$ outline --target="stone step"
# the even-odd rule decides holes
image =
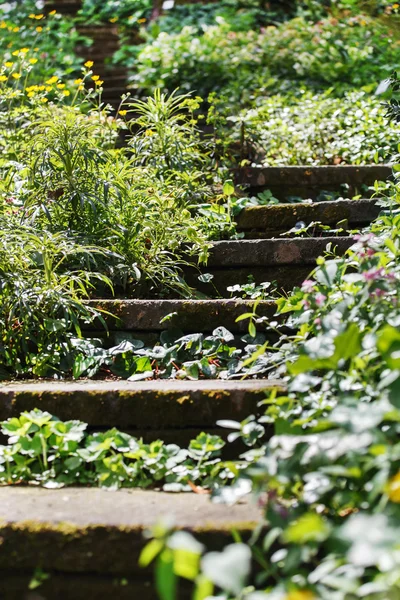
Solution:
[[[140,590],[142,600],[155,600],[152,569],[143,569],[138,566],[139,555],[146,543],[143,533],[163,519],[171,519],[178,528],[191,532],[210,549],[219,550],[232,541],[232,528],[247,540],[261,518],[261,509],[246,500],[229,507],[211,502],[206,494],[172,494],[134,489],[124,489],[114,493],[94,488],[66,488],[59,490],[50,490],[28,487],[0,487],[0,593],[3,600],[22,599],[23,595],[12,595],[13,590],[21,589],[21,584],[37,567],[50,574],[50,579],[35,591],[36,596],[26,596],[27,599],[83,598],[81,592],[77,595],[48,596],[46,592],[64,580],[71,591],[78,581],[84,582],[87,592],[86,599],[125,598],[129,596],[119,594],[118,582],[123,578],[131,581],[131,589]],[[109,591],[114,577],[115,595],[106,596],[105,592]],[[98,584],[103,581],[107,584],[102,591]],[[52,582],[52,572],[57,578]]]
[[[101,430],[115,427],[147,440],[164,439],[168,433],[168,441],[183,444],[203,431],[215,430],[218,419],[232,419],[241,421],[250,415],[261,413],[258,405],[274,388],[284,392],[285,385],[277,380],[252,380],[243,381],[204,380],[196,381],[161,380],[138,382],[81,380],[76,382],[66,381],[41,381],[4,383],[0,388],[0,421],[19,416],[21,412],[36,408],[49,412],[62,420],[78,419],[87,423],[91,429]],[[218,432],[223,435],[227,430],[220,428]]]
[[[109,331],[122,331],[144,333],[159,333],[167,329],[178,328],[185,333],[210,333],[222,324],[232,333],[246,333],[248,329],[248,320],[236,322],[237,318],[244,313],[251,312],[255,304],[254,300],[221,299],[217,300],[145,300],[112,299],[108,300],[93,300],[89,302],[90,305],[115,316],[104,315]],[[259,301],[256,311],[258,316],[272,319],[276,311],[276,304],[272,301]],[[256,325],[261,332],[265,328],[261,323]],[[161,323],[164,318],[172,314],[173,316],[166,321]]]
[[[132,600],[138,596],[143,600],[160,600],[154,585],[154,578],[137,574],[132,577],[120,577],[111,575],[71,573],[60,573],[47,570],[45,579],[38,589],[31,591],[29,588],[33,575],[32,569],[28,571],[4,571],[0,570],[0,599],[5,600],[113,600]],[[190,600],[191,596],[190,589],[181,599]]]
[[[344,229],[353,229],[368,226],[379,214],[382,208],[377,205],[377,200],[365,199],[358,200],[346,200],[326,201],[310,203],[295,203],[248,207],[241,212],[237,218],[237,228],[239,232],[244,232],[247,238],[266,237],[274,237],[286,232],[301,221],[307,225],[314,221],[320,222],[324,225],[335,226],[340,222],[347,221],[347,224],[343,224]]]
[[[368,165],[308,166],[264,167],[248,167],[237,169],[235,175],[236,183],[247,186],[249,192],[255,194],[268,189],[279,199],[285,199],[289,196],[299,196],[305,198],[316,198],[321,191],[340,191],[340,186],[344,184],[350,187],[346,190],[346,195],[352,196],[362,192],[364,186],[372,186],[376,180],[385,180],[391,176],[392,170],[390,165],[378,164],[380,165]]]
[[[247,283],[250,275],[254,277],[255,282],[276,281],[279,291],[290,291],[295,285],[300,285],[307,277],[316,263],[316,259],[324,253],[329,243],[339,256],[355,243],[353,237],[349,236],[335,237],[263,239],[249,240],[236,240],[215,242],[207,266],[202,266],[201,271],[213,275],[212,283],[201,283],[198,279],[199,271],[188,267],[185,272],[187,282],[201,292],[210,296],[220,295],[225,298],[231,294],[226,290],[228,286]]]

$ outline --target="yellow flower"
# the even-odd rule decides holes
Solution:
[[[124,116],[127,114],[127,110],[120,110],[119,113],[119,115]]]
[[[0,25],[0,28],[3,29],[7,28],[7,25],[3,20]]]
[[[27,94],[29,98],[31,98],[35,96],[35,92],[33,91],[31,91]]]
[[[0,75],[0,82],[8,81],[6,80],[8,79],[7,76],[3,75]]]
[[[37,26],[39,27],[36,27],[36,31],[39,33],[43,31],[43,28],[41,26]]]
[[[397,10],[400,6],[398,3],[396,3],[392,5],[392,8],[396,10],[396,8]]]
[[[145,23],[146,22],[146,18],[141,18],[136,21],[141,24],[141,23]]]
[[[23,47],[25,48],[23,48],[19,51],[24,54],[28,53],[29,52],[29,48]]]
[[[19,32],[20,28],[19,27],[15,27],[11,30],[16,33],[17,32]]]
[[[7,68],[11,68],[12,67],[14,63],[9,61],[5,63],[5,65]]]
[[[79,78],[75,80],[74,83],[74,84],[79,85],[84,81],[80,78]]]
[[[70,96],[70,91],[68,90],[64,90],[63,93],[64,96]]]
[[[390,479],[387,483],[385,489],[386,493],[391,501],[395,503],[400,503],[400,471]]]
[[[12,77],[17,80],[21,78],[21,74],[19,73],[12,73]]]
[[[45,84],[52,85],[58,81],[58,77],[57,76],[53,76],[45,82],[47,83]]]
[[[47,86],[46,85],[45,90],[48,92],[52,91],[53,88],[51,86]]]
[[[44,97],[42,98],[41,99],[42,104],[43,103],[47,103],[48,101],[48,99]]]
[[[150,129],[149,129],[145,131],[145,136],[149,137],[154,135],[154,132]]]
[[[94,81],[97,81],[101,78],[97,75],[94,75],[90,78]]]
[[[116,23],[118,21],[118,17],[114,17],[112,18],[111,19],[110,17],[109,22],[114,23]]]
[[[100,86],[105,82],[101,80],[100,80],[96,80],[95,83],[96,86]]]
[[[37,20],[40,20],[44,18],[44,14],[40,14],[38,16],[37,14],[34,18]]]
[[[94,64],[93,61],[88,60],[85,64],[84,62],[84,66],[90,69],[93,65]]]
[[[78,88],[79,92],[80,91],[84,90],[84,86],[83,85],[79,85]]]
[[[31,13],[28,18],[33,19],[37,18],[36,17],[36,15],[32,13]]]
[[[14,56],[18,56],[20,54],[20,50],[14,50],[16,51],[12,52],[13,57]]]
[[[37,63],[38,61],[39,60],[35,58],[31,58],[30,60],[29,58],[29,63],[33,65]]]
[[[284,600],[316,600],[316,599],[313,593],[309,590],[296,590],[298,591],[293,591],[288,594],[285,598]]]
[[[49,15],[53,16],[54,15],[55,15],[57,11],[55,10],[53,10],[49,12]]]
[[[59,83],[58,85],[57,83],[57,88],[59,89],[63,89],[65,88],[65,84],[61,83]]]

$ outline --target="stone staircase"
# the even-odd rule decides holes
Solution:
[[[144,600],[156,600],[151,572],[138,568],[138,556],[145,543],[143,532],[163,516],[173,515],[177,527],[194,532],[209,548],[219,548],[230,541],[232,527],[247,539],[260,517],[260,508],[246,501],[232,507],[211,503],[206,494],[168,494],[163,492],[126,489],[114,493],[92,488],[69,488],[54,490],[15,486],[0,488],[0,599],[23,600],[134,598],[136,592]],[[346,232],[366,225],[378,215],[380,208],[369,197],[358,200],[337,200],[304,204],[285,204],[248,208],[238,217],[238,229],[246,235],[244,239],[216,242],[206,271],[214,275],[213,282],[223,298],[199,300],[141,300],[123,299],[92,300],[93,304],[114,314],[117,318],[107,317],[112,338],[119,340],[131,336],[155,340],[163,329],[179,326],[184,332],[210,332],[221,324],[238,336],[246,332],[246,321],[236,322],[237,317],[253,308],[254,300],[227,299],[226,285],[246,282],[250,274],[256,281],[277,280],[279,289],[287,291],[307,277],[328,243],[341,254],[354,242]],[[279,380],[235,380],[127,382],[123,381],[27,382],[6,383],[0,387],[0,421],[18,415],[22,411],[37,408],[48,411],[63,419],[79,419],[88,423],[91,430],[100,430],[116,427],[149,441],[160,438],[183,446],[201,431],[224,434],[216,425],[218,419],[241,420],[259,411],[259,403],[273,389],[283,392],[285,387]],[[247,169],[236,177],[248,185],[250,194],[271,188],[283,197],[294,190],[299,197],[323,190],[338,190],[344,182],[355,190],[390,176],[390,166],[329,168],[294,167],[279,169]],[[283,238],[279,235],[299,222],[319,221],[332,226],[345,221],[343,236],[335,237]],[[27,587],[36,567],[50,575],[39,588],[30,592]],[[257,308],[258,315],[271,319],[276,311],[274,301],[261,301]],[[228,445],[227,456],[237,456],[245,447]],[[169,321],[160,325],[161,319],[172,313],[178,313]],[[186,588],[182,588],[182,598],[186,598]]]

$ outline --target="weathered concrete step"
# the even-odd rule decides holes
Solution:
[[[257,405],[273,388],[284,391],[284,385],[276,380],[223,381],[219,380],[184,381],[162,380],[139,382],[117,381],[100,381],[87,380],[75,382],[58,382],[50,381],[42,382],[6,383],[0,387],[0,421],[17,416],[23,411],[37,408],[52,413],[62,420],[78,419],[88,423],[91,428],[101,428],[118,427],[137,436],[147,433],[147,438],[164,437],[163,431],[174,430],[177,436],[181,430],[191,430],[191,434],[216,427],[216,421],[220,419],[234,419],[240,421],[248,416],[259,412]]]
[[[344,200],[304,203],[279,204],[266,206],[255,206],[244,209],[237,218],[237,227],[239,232],[245,232],[247,237],[257,237],[261,235],[265,237],[277,236],[287,231],[301,221],[307,225],[314,221],[320,222],[324,225],[334,226],[343,221],[347,221],[347,228],[354,228],[366,226],[372,222],[380,213],[381,207],[376,204],[376,200],[361,199],[359,200]]]
[[[95,488],[67,488],[59,490],[50,490],[28,487],[1,487],[0,492],[0,574],[32,570],[39,567],[46,571],[55,571],[62,574],[72,573],[143,577],[147,574],[138,565],[139,554],[146,543],[142,534],[164,518],[172,518],[178,528],[192,532],[210,548],[218,549],[232,539],[231,532],[233,527],[246,538],[261,519],[261,510],[245,500],[231,507],[212,503],[206,495],[196,494],[170,494],[156,491],[130,490],[124,489],[117,492],[110,492]]]
[[[185,272],[187,282],[202,293],[215,297],[216,293],[225,298],[231,294],[227,290],[228,286],[247,283],[250,275],[254,277],[255,282],[276,281],[278,290],[288,291],[297,285],[301,285],[315,265],[317,257],[323,254],[328,244],[335,250],[338,255],[342,255],[354,242],[353,237],[347,236],[340,237],[294,238],[222,241],[215,243],[207,266],[202,268],[202,273],[209,273],[214,276],[211,283],[201,283],[198,278],[198,271],[188,268]]]
[[[237,183],[246,185],[253,194],[269,188],[276,197],[283,199],[291,195],[296,196],[316,198],[321,191],[338,191],[343,184],[349,185],[348,193],[351,197],[364,186],[372,186],[376,180],[385,180],[392,175],[392,169],[390,165],[369,165],[307,166],[270,167],[245,167],[237,170],[235,177]]]
[[[252,312],[255,301],[226,299],[210,300],[113,300],[92,300],[89,304],[108,313],[112,313],[113,317],[105,315],[105,319],[110,330],[116,330],[146,332],[160,332],[167,329],[178,328],[184,332],[211,332],[222,324],[233,333],[246,333],[248,328],[248,321],[235,322],[239,316],[247,312]],[[271,319],[276,311],[276,304],[272,301],[260,301],[257,306],[257,316]],[[174,315],[162,323],[160,322],[169,315]],[[258,328],[263,329],[262,323]]]

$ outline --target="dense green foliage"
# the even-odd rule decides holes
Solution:
[[[341,98],[334,97],[330,92],[323,94],[314,94],[307,92],[300,97],[292,95],[276,95],[259,100],[254,108],[244,110],[233,116],[228,101],[224,107],[224,99],[216,98],[213,103],[214,123],[221,143],[220,151],[234,164],[246,159],[252,164],[265,166],[305,164],[309,165],[340,164],[370,164],[374,162],[390,162],[398,151],[398,128],[387,123],[381,99],[371,97],[364,92],[347,93]]]
[[[203,35],[198,36],[195,28],[185,27],[177,34],[160,33],[158,37],[143,47],[135,64],[134,82],[147,92],[157,87],[162,87],[171,91],[178,87],[188,90],[195,90],[204,97],[211,91],[228,91],[242,101],[250,98],[250,93],[276,92],[296,89],[301,85],[315,89],[334,87],[337,93],[342,93],[350,88],[375,85],[388,76],[398,63],[399,46],[389,27],[366,15],[336,18],[328,17],[312,25],[304,18],[298,17],[277,26],[271,26],[262,31],[253,30],[241,32],[234,31],[229,23],[224,21],[205,28]]]
[[[146,102],[138,102],[120,111],[117,119],[101,103],[102,83],[86,63],[81,78],[68,86],[55,75],[41,85],[30,85],[30,78],[5,76],[0,88],[0,141],[3,151],[1,163],[0,206],[2,249],[0,256],[1,289],[0,362],[3,373],[46,375],[70,370],[78,351],[70,340],[80,334],[78,318],[89,321],[98,313],[83,306],[82,301],[90,293],[109,294],[116,288],[130,295],[191,295],[192,291],[182,278],[182,267],[192,255],[194,261],[206,261],[210,239],[230,227],[229,214],[217,219],[210,212],[196,213],[196,202],[210,200],[212,189],[207,170],[209,155],[206,144],[200,139],[193,111],[199,103],[187,96],[157,94]],[[133,125],[137,131],[129,138],[129,149],[115,149],[118,133],[127,129],[124,117],[128,109],[139,115]],[[98,91],[84,92],[83,82],[93,77]],[[27,52],[23,65],[29,63]]]
[[[36,410],[21,414],[20,418],[13,418],[1,423],[1,432],[9,438],[8,446],[0,446],[0,483],[13,484],[23,482],[36,483],[48,488],[55,488],[73,484],[84,484],[97,485],[110,489],[117,489],[122,486],[146,488],[150,486],[162,485],[169,491],[190,490],[189,483],[206,483],[218,477],[221,481],[234,477],[238,468],[234,465],[224,464],[217,460],[224,445],[222,438],[204,433],[191,441],[187,449],[182,449],[174,444],[167,445],[159,440],[146,444],[141,440],[114,429],[101,433],[86,434],[86,424],[79,421],[61,421],[46,412]]]
[[[230,502],[252,488],[264,508],[269,531],[254,537],[249,547],[240,544],[203,558],[199,575],[201,547],[194,549],[199,565],[184,576],[197,582],[197,599],[213,595],[214,585],[224,592],[221,598],[326,600],[353,600],[360,598],[385,600],[398,598],[400,586],[397,550],[398,538],[400,461],[398,443],[400,415],[399,406],[399,287],[400,217],[398,213],[398,187],[396,183],[380,219],[358,237],[344,258],[319,259],[317,267],[309,279],[287,299],[278,300],[278,313],[288,315],[287,324],[297,332],[293,339],[282,337],[275,351],[265,353],[274,374],[284,378],[288,385],[288,395],[273,395],[264,401],[265,413],[258,421],[258,436],[266,425],[274,428],[274,436],[261,447],[246,453],[245,459],[253,462],[232,488],[215,491],[217,500]],[[158,547],[161,562],[174,546],[164,531]],[[193,547],[187,541],[181,548],[188,552],[186,560],[193,565]],[[235,429],[233,436],[240,435],[243,425],[222,421],[223,426]],[[256,574],[251,571],[251,555],[259,566]],[[183,574],[179,564],[177,556],[175,575]],[[174,572],[173,558],[169,568]]]

